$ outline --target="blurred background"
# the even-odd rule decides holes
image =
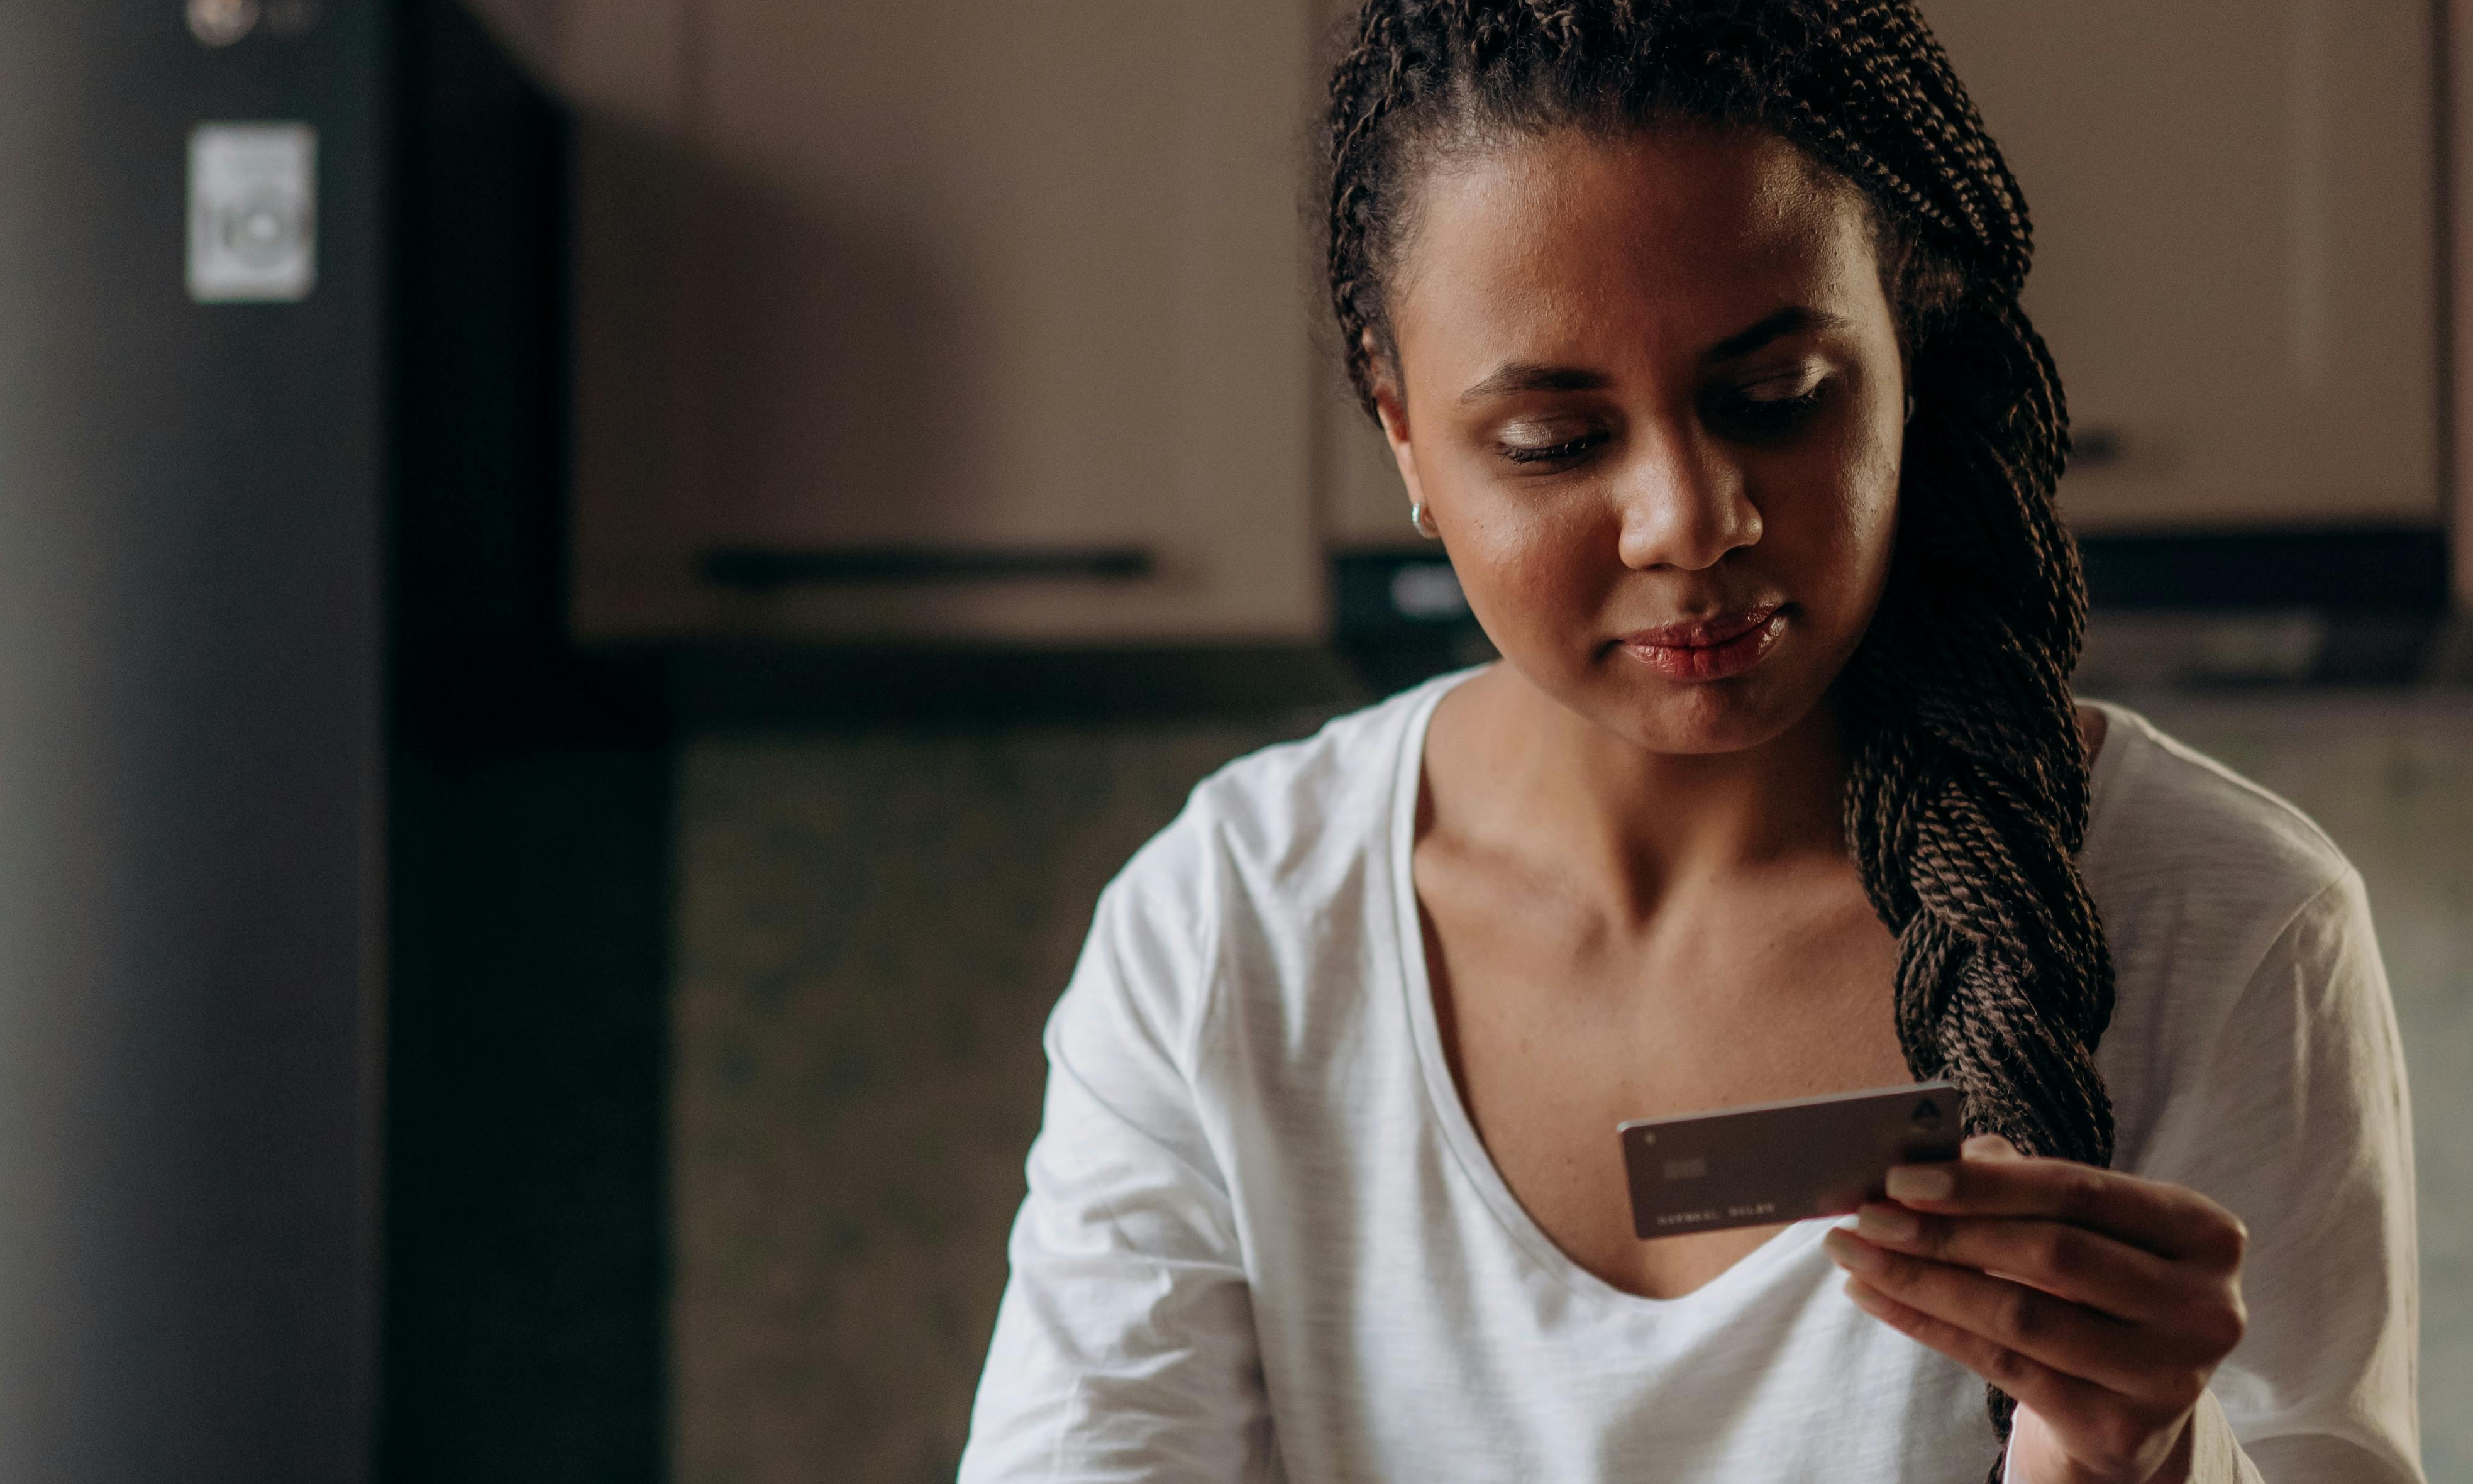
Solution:
[[[130,0],[73,6],[0,3],[0,1480],[919,1481],[950,1477],[992,1319],[1044,1071],[1036,1040],[1107,877],[1219,762],[1488,651],[1337,379],[1320,321],[1306,162],[1333,0]],[[2029,299],[2068,379],[2080,452],[2063,490],[2098,603],[2080,686],[2130,705],[2310,811],[2368,878],[2411,1059],[2420,1156],[2426,1452],[2433,1480],[2473,1477],[2473,446],[2463,435],[2473,297],[2473,18],[2466,0],[1923,0],[2033,202],[2042,248]]]

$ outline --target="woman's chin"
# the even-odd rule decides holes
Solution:
[[[1619,688],[1623,694],[1598,717],[1599,723],[1648,752],[1675,755],[1713,755],[1745,752],[1768,745],[1809,719],[1821,699],[1821,689],[1777,684],[1770,676],[1743,676],[1732,680],[1688,682],[1658,681],[1643,685],[1637,680]]]

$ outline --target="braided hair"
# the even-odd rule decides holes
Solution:
[[[2052,359],[2019,304],[2033,245],[2023,195],[1912,0],[1366,0],[1332,80],[1327,129],[1330,289],[1352,383],[1372,415],[1378,356],[1397,361],[1383,297],[1421,162],[1432,152],[1560,126],[1605,132],[1693,120],[1776,132],[1857,186],[1871,207],[1913,394],[1890,579],[1870,629],[1832,690],[1849,750],[1843,832],[1872,906],[1898,940],[1894,1014],[1904,1057],[1917,1078],[1948,1077],[1964,1090],[1970,1132],[1999,1132],[2024,1153],[2110,1163],[2115,1122],[2093,1055],[2113,1010],[2113,964],[2076,861],[2089,815],[2090,765],[2067,682],[2080,648],[2086,605],[2077,553],[2053,504],[2069,445],[2062,390]],[[1995,1432],[2005,1442],[2014,1405],[1995,1387],[1987,1399]]]

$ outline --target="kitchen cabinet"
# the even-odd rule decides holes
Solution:
[[[578,108],[573,618],[580,635],[598,641],[726,634],[841,641],[964,639],[1048,643],[1307,640],[1325,628],[1321,548],[1313,514],[1312,251],[1298,203],[1315,78],[1311,0],[1249,0],[1244,6],[1091,0],[1061,6],[924,0],[897,7],[784,0],[630,0],[585,14],[502,0],[502,32],[541,55]]]
[[[749,634],[836,642],[917,639],[1076,644],[1311,640],[1332,626],[1324,571],[1332,553],[1421,553],[1389,456],[1340,383],[1321,299],[1310,161],[1323,36],[1354,12],[1347,0],[1010,6],[965,0],[885,7],[761,0],[474,0],[550,65],[577,108],[574,622],[592,640]],[[2435,8],[2413,0],[1925,0],[1925,9],[2028,191],[2040,245],[2027,301],[2063,369],[2079,446],[2061,494],[2072,524],[2090,535],[2441,529],[2446,487]]]
[[[2039,247],[2026,302],[2061,366],[2080,449],[2062,493],[2072,523],[2086,531],[2439,524],[2441,514],[2439,280],[2433,7],[2417,0],[1924,0],[1924,9],[2028,193]]]

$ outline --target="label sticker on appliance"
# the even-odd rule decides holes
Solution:
[[[201,302],[291,302],[308,298],[316,279],[316,129],[300,122],[200,125],[190,134],[187,281],[190,297]]]

